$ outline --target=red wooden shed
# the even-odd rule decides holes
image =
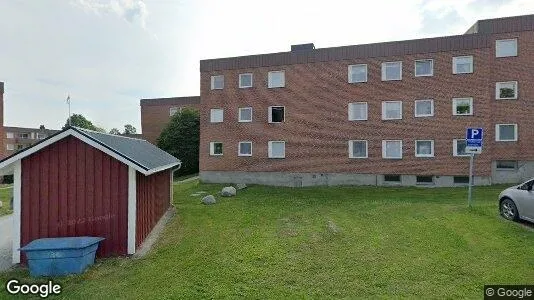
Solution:
[[[0,174],[14,174],[13,203],[14,230],[13,235],[13,263],[21,262],[20,248],[35,239],[50,237],[96,236],[105,238],[96,255],[100,257],[133,254],[170,206],[172,199],[172,172],[180,166],[180,161],[164,151],[144,140],[91,131],[74,127],[70,127],[26,149],[0,161]]]

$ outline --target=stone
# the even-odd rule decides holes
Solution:
[[[216,200],[214,196],[212,195],[208,195],[204,197],[203,197],[201,201],[203,204],[207,205],[211,205],[216,203]]]
[[[237,190],[241,190],[247,188],[247,185],[243,183],[239,183],[235,185],[235,187]]]
[[[224,187],[221,192],[221,196],[225,197],[229,197],[237,195],[236,194],[236,188],[235,188],[231,186],[226,186],[228,187]]]

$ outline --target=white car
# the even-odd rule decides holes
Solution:
[[[534,222],[534,190],[533,192],[534,179],[530,179],[530,180],[521,184],[505,189],[499,196],[499,206],[500,214],[505,218],[509,220],[517,221],[521,219]]]

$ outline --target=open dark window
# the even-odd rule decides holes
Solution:
[[[279,123],[284,122],[285,116],[285,108],[282,106],[272,106],[274,107],[269,107],[269,123]]]

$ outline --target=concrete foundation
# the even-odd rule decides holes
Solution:
[[[278,172],[245,172],[223,171],[200,171],[199,176],[201,181],[207,183],[239,183],[294,187],[318,186],[359,185],[386,186],[410,186],[433,187],[443,187],[464,186],[468,183],[454,183],[454,176],[433,176],[431,183],[418,183],[416,175],[400,175],[400,181],[396,182],[384,181],[384,175],[370,174],[334,173],[300,173]],[[492,178],[488,177],[474,176],[474,184],[479,186],[492,184]]]
[[[497,164],[495,160],[492,164],[492,181],[494,184],[509,183],[513,184],[516,183],[521,183],[526,181],[534,177],[534,161],[518,161],[517,168],[513,169],[497,169]]]

